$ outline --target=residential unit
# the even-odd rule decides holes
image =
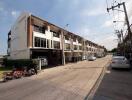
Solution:
[[[18,18],[15,23],[11,28],[11,29],[8,34],[8,49],[7,51],[9,56],[8,59],[36,59],[36,58],[40,59],[44,57],[47,58],[48,62],[49,65],[53,65],[64,64],[70,62],[78,61],[83,59],[83,57],[86,57],[90,55],[104,54],[105,50],[105,48],[104,47],[85,39],[84,38],[66,30],[57,26],[42,19],[29,13],[25,13],[24,11]]]

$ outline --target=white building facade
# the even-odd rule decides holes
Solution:
[[[87,56],[91,54],[96,54],[101,53],[102,55],[105,51],[105,48],[83,38],[70,32],[63,29],[55,25],[44,20],[29,13],[22,13],[18,18],[15,23],[11,28],[10,32],[8,34],[8,47],[7,51],[9,56],[8,58],[11,59],[32,59],[42,57],[46,57],[51,63],[52,64],[57,64],[57,63],[61,64],[65,64],[65,62],[70,62],[76,59],[77,60],[81,60],[83,56]]]

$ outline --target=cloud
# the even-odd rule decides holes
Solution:
[[[0,12],[2,12],[4,10],[1,6],[0,8]]]
[[[127,0],[126,2],[126,6],[129,19],[132,15],[132,10],[131,12],[132,6],[131,7],[132,3],[132,0]]]
[[[86,9],[81,12],[83,13],[80,13],[84,16],[97,16],[105,14],[104,10],[103,9],[99,7],[100,8],[98,8],[91,10],[86,10]]]
[[[125,23],[125,18],[124,13],[125,12],[121,13],[114,12],[114,16],[110,16],[112,17],[108,19],[103,23],[102,27],[108,27],[106,28],[111,27],[115,26],[114,27],[114,29],[119,29],[119,30],[124,27]],[[116,23],[113,22],[114,20],[115,22]]]
[[[117,37],[113,35],[106,35],[104,38],[103,36],[101,40],[101,38],[94,41],[97,43],[104,46],[109,50],[113,49],[113,48],[117,47],[118,42],[116,41],[117,39]]]
[[[102,32],[102,33],[96,30],[94,30],[94,31],[90,29],[87,25],[83,26],[84,25],[80,26],[81,27],[77,30],[76,31],[81,34],[77,34],[85,38],[86,39],[87,39],[100,45],[104,46],[109,50],[113,49],[113,48],[117,47],[117,42],[119,41],[116,41],[117,37],[117,36],[113,34],[115,32],[108,33]]]
[[[125,19],[125,15],[124,12],[119,12],[115,10],[114,11],[114,12],[110,14],[112,15],[115,14],[113,15],[115,16],[110,16],[113,17],[109,20],[106,20],[102,26],[105,27],[111,27],[114,20],[115,21],[121,21],[119,22],[114,23],[115,29],[119,29],[119,30],[123,28],[124,26],[125,25],[126,25]],[[131,12],[132,6],[131,7],[132,3],[132,0],[126,0],[124,1],[126,6],[128,17],[131,25],[132,21],[132,10]],[[122,5],[120,8],[120,10],[124,10]],[[110,12],[113,12],[111,11]]]
[[[100,45],[104,46],[109,50],[113,49],[113,48],[117,47],[117,41],[114,40],[118,38],[114,35],[113,36],[113,32],[108,34],[106,33],[102,33],[91,30],[88,26],[83,26],[81,27],[77,30],[75,30],[81,34],[77,34],[85,38],[86,39],[87,39]]]
[[[16,18],[16,16],[17,18],[20,13],[19,11],[11,11],[11,15]]]
[[[111,20],[106,20],[102,26],[103,27],[111,27],[113,23],[113,21]]]
[[[89,40],[93,40],[94,32],[93,33],[91,29],[90,31],[90,28],[86,25],[82,26],[84,25],[80,26],[81,27],[77,29],[75,33],[76,33],[80,36],[84,37],[84,38]]]
[[[3,12],[4,10],[4,5],[1,1],[0,3],[0,12]]]
[[[19,12],[26,10],[31,12],[40,17],[48,19],[48,21],[55,23],[55,24],[63,27],[66,24],[70,24],[68,30],[70,29],[72,32],[77,33],[81,36],[87,39],[97,43],[103,45],[107,47],[108,44],[110,45],[109,43],[112,43],[113,39],[107,39],[111,42],[107,43],[106,39],[107,37],[105,32],[107,32],[112,29],[107,28],[103,28],[101,27],[102,23],[106,18],[107,17],[105,13],[106,13],[106,7],[104,10],[105,5],[103,4],[104,0],[100,1],[96,0],[66,0],[68,1],[62,0],[54,0],[51,2],[50,0],[45,1],[41,0],[38,2],[30,1],[29,5],[27,2],[23,1],[18,1],[12,2],[7,0],[3,2],[5,3],[4,9],[1,10],[7,11],[7,14],[5,16],[2,12],[2,18],[4,18],[5,19],[1,21],[4,23],[0,23],[1,26],[5,27],[5,29],[3,28],[2,27],[0,28],[4,30],[3,31],[1,30],[2,35],[8,31],[12,23],[13,24],[15,22],[16,18],[19,14]],[[109,26],[110,24],[109,22],[105,22],[106,26]],[[37,7],[33,7],[37,4],[42,6]],[[5,40],[6,40],[7,35],[4,35],[6,36],[2,39]],[[48,16],[52,16],[52,19],[51,17],[49,18]],[[7,44],[5,41],[3,44]],[[10,20],[9,18],[10,16]],[[8,29],[7,27],[8,25]]]

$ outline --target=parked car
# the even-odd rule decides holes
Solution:
[[[130,64],[126,57],[122,56],[113,56],[111,64],[112,69],[113,68],[129,68],[130,70]]]
[[[99,58],[103,57],[103,54],[99,53],[95,55],[97,56],[95,57]]]
[[[89,61],[93,61],[97,59],[96,58],[95,56],[89,56],[88,59]]]
[[[42,57],[44,58],[41,58],[41,66],[48,66],[48,61],[46,57]]]
[[[83,56],[82,59],[82,60],[86,60],[87,58],[87,56]]]

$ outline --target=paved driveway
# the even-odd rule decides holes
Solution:
[[[24,78],[10,81],[6,83],[1,83],[0,86],[0,100],[83,100],[90,91],[96,81],[101,73],[103,68],[109,61],[111,57],[109,56],[106,57],[97,59],[96,61],[84,61],[72,64],[67,64],[66,66],[62,66],[46,69],[37,75],[35,75],[31,77]]]

